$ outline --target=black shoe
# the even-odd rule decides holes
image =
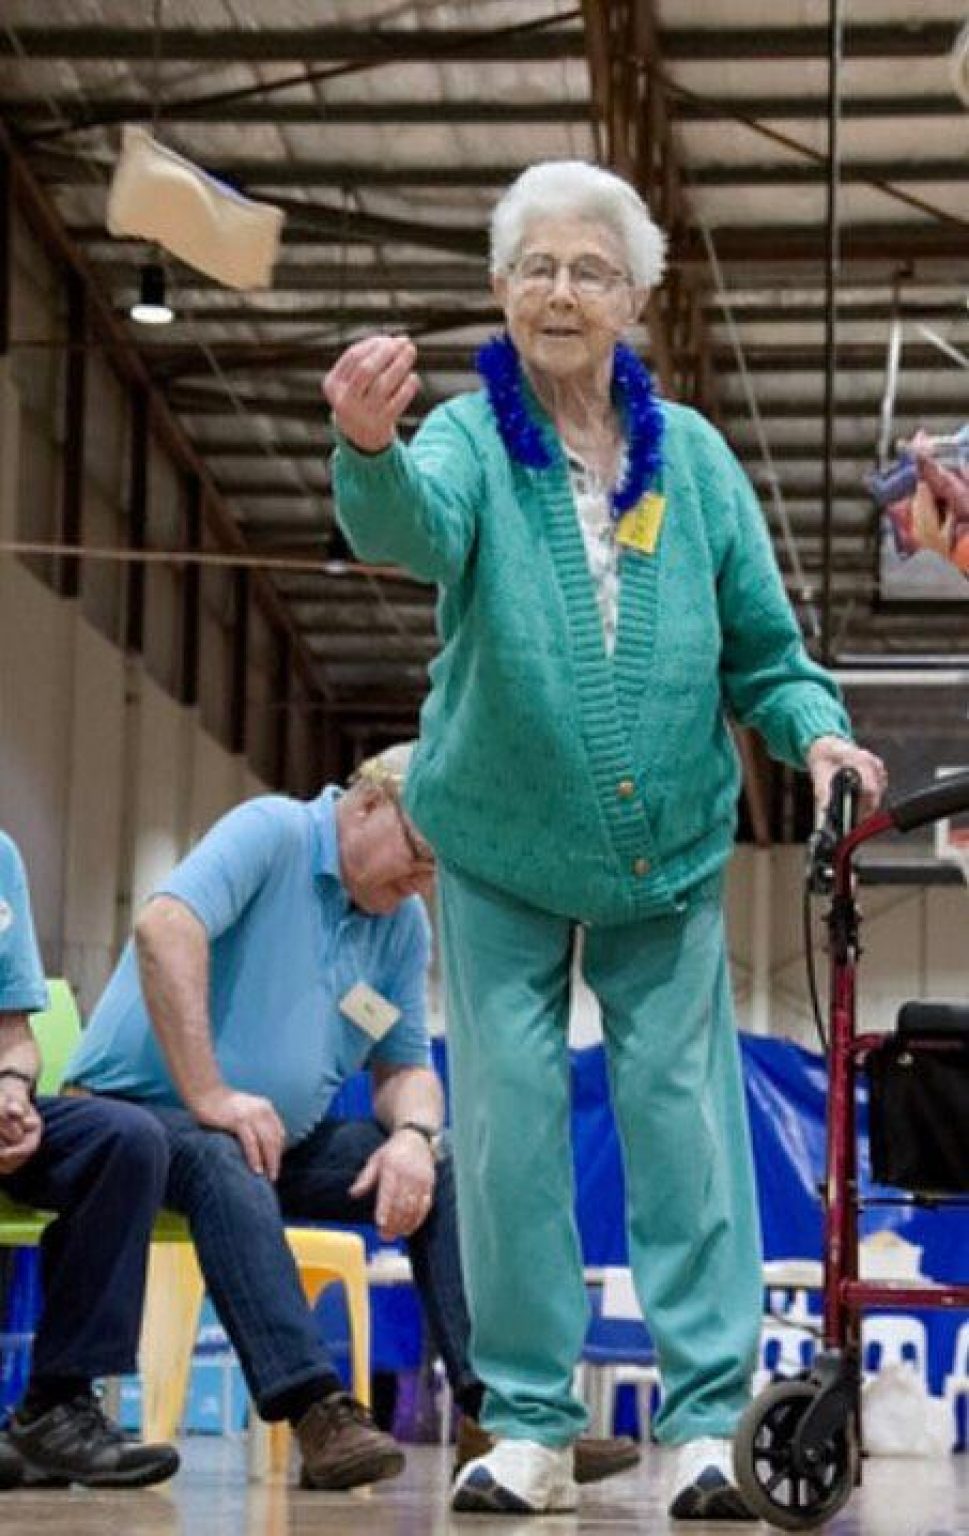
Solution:
[[[7,1490],[21,1485],[23,1481],[23,1465],[21,1459],[10,1443],[6,1434],[0,1434],[0,1490]]]
[[[7,1432],[0,1432],[0,1491],[17,1487],[36,1488],[67,1488],[70,1484],[70,1479],[27,1467],[12,1443]]]
[[[33,1418],[24,1418],[18,1413],[11,1419],[8,1430],[10,1442],[23,1463],[24,1483],[36,1483],[39,1478],[52,1478],[94,1487],[144,1487],[167,1480],[179,1469],[178,1451],[167,1445],[144,1445],[126,1438],[121,1429],[106,1416],[94,1396],[82,1395],[70,1402],[59,1404]]]

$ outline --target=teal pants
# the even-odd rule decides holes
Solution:
[[[486,1389],[482,1423],[493,1434],[563,1446],[584,1429],[588,1415],[571,1388],[589,1317],[575,1215],[571,1154],[568,1032],[575,925],[447,868],[439,870],[439,887],[461,1252],[471,1318],[471,1360]],[[706,899],[683,915],[586,931],[582,973],[601,1006],[612,1099],[625,1163],[630,1264],[639,1300],[658,1351],[664,1394],[654,1430],[667,1443],[731,1434],[748,1398],[762,1308],[761,1261],[750,1148],[720,903]]]

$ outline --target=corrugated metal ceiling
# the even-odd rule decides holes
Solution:
[[[7,0],[0,29],[0,110],[120,315],[132,301],[144,247],[106,237],[103,203],[123,121],[141,120],[182,153],[253,194],[283,203],[290,213],[273,291],[236,295],[172,263],[179,321],[159,339],[131,330],[156,382],[205,459],[253,550],[329,556],[318,574],[273,575],[328,697],[355,698],[372,711],[420,697],[432,644],[431,594],[414,583],[347,570],[329,502],[320,373],[346,340],[376,328],[407,326],[418,342],[424,386],[419,408],[473,383],[472,352],[499,319],[487,292],[484,229],[495,194],[526,163],[547,156],[594,156],[607,142],[594,118],[585,21],[602,8],[559,0],[476,0],[475,4],[277,1],[271,8],[219,0],[166,0],[160,8],[121,0]],[[782,566],[818,591],[822,560],[828,5],[817,0],[772,5],[753,0],[656,0],[652,81],[665,83],[663,99],[681,177],[683,218],[674,233],[672,272],[702,311],[710,408],[764,489],[768,484],[697,221],[709,227],[777,469],[797,554],[777,535]],[[873,602],[874,526],[860,475],[873,462],[891,316],[906,317],[896,428],[950,430],[967,416],[966,372],[918,329],[921,324],[969,359],[969,113],[953,95],[946,55],[965,16],[965,0],[852,0],[847,6],[840,133],[842,246],[832,588],[839,648],[856,651],[969,650],[966,614],[911,618],[879,612]]]

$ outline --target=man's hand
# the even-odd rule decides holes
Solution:
[[[0,1176],[11,1173],[23,1165],[38,1150],[42,1135],[42,1121],[37,1109],[30,1103],[25,1087],[5,1086],[13,1080],[0,1078]]]
[[[887,785],[887,774],[884,764],[878,757],[848,741],[834,736],[822,736],[813,742],[807,752],[807,765],[812,781],[818,822],[826,811],[833,777],[840,768],[851,768],[857,772],[861,781],[861,792],[859,814],[862,820],[874,811],[880,803]]]
[[[193,1103],[192,1110],[200,1125],[229,1132],[239,1141],[249,1166],[254,1173],[265,1176],[274,1182],[278,1176],[285,1143],[285,1129],[273,1105],[268,1099],[235,1090],[223,1085],[204,1094]]]
[[[335,424],[352,444],[365,453],[377,453],[387,448],[393,442],[397,423],[419,391],[420,381],[413,368],[418,353],[408,337],[379,335],[354,343],[339,358],[323,380],[323,392],[332,410]]]
[[[432,1202],[435,1180],[435,1166],[431,1151],[424,1138],[412,1130],[402,1129],[394,1134],[370,1157],[348,1192],[354,1199],[376,1191],[374,1221],[383,1242],[409,1236],[426,1220]]]
[[[0,1146],[9,1146],[19,1143],[28,1124],[39,1123],[39,1117],[30,1099],[29,1085],[16,1077],[0,1075]]]

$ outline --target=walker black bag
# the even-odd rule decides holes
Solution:
[[[954,1032],[946,1038],[919,1038],[916,1032],[889,1036],[866,1058],[869,1083],[869,1137],[872,1175],[876,1182],[918,1192],[952,1194],[969,1192],[969,1038],[961,1038]]]

